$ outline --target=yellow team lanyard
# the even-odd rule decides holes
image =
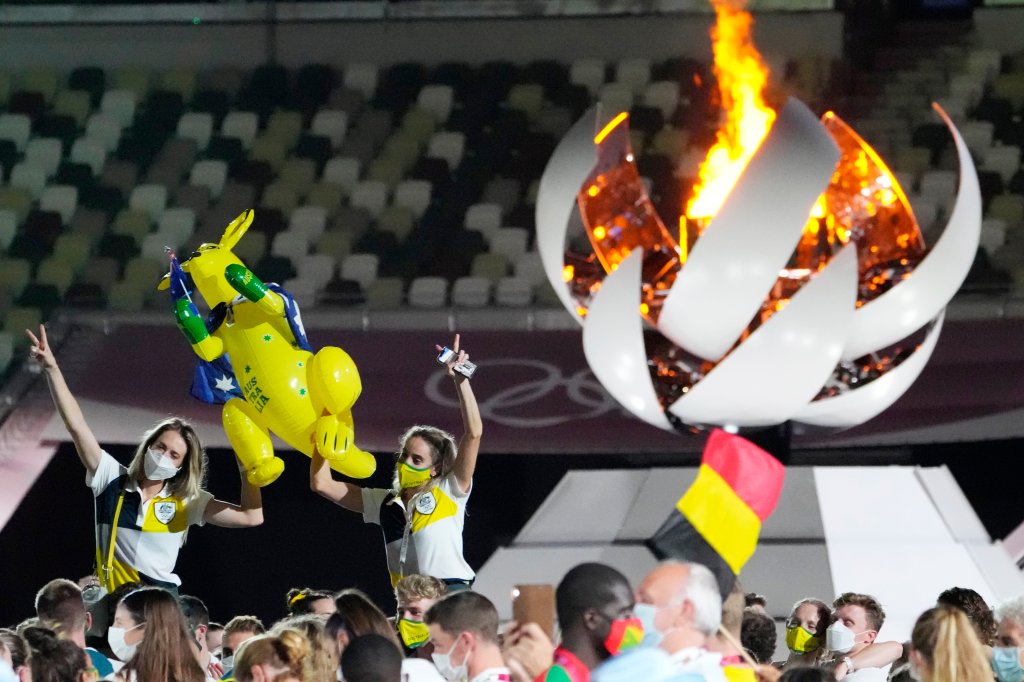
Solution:
[[[113,562],[118,522],[122,507],[126,491],[122,488],[116,507],[111,529],[109,545],[106,562],[102,568],[101,582],[107,591],[112,591],[116,587],[112,584]]]

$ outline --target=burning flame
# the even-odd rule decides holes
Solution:
[[[748,162],[768,132],[775,118],[775,111],[766,105],[763,96],[768,78],[768,70],[753,42],[751,33],[752,17],[737,0],[712,0],[716,13],[716,24],[711,34],[716,75],[725,119],[717,133],[717,139],[699,170],[699,180],[693,190],[693,197],[686,208],[686,218],[700,220],[714,216],[737,181]]]

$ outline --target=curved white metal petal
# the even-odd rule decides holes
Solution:
[[[564,267],[565,239],[569,221],[575,206],[576,197],[582,185],[596,164],[597,149],[593,141],[597,107],[592,107],[577,121],[561,140],[548,162],[539,184],[536,206],[537,248],[540,254],[545,273],[560,300],[573,317],[582,324],[582,319],[576,310],[576,306],[562,277]]]
[[[927,363],[940,335],[945,314],[943,310],[935,324],[917,350],[896,368],[868,384],[834,397],[812,402],[792,418],[796,421],[814,425],[832,427],[848,427],[860,424],[878,415],[899,398],[915,381]]]
[[[857,256],[855,247],[847,247],[837,254],[826,268],[802,287],[785,308],[775,314],[668,410],[688,423],[746,426],[763,426],[784,422],[815,397],[837,364],[851,323],[857,292]]]
[[[660,313],[658,329],[678,345],[703,358],[715,361],[728,351],[756,313],[797,244],[815,201],[828,185],[841,153],[834,141],[812,112],[799,101],[791,97],[779,112],[776,121],[714,219],[700,236],[676,279]]]
[[[583,330],[583,347],[589,366],[599,381],[617,401],[636,416],[653,425],[671,431],[671,424],[665,415],[655,392],[647,364],[647,355],[643,337],[643,319],[640,313],[642,264],[643,250],[638,247],[612,272],[607,275],[596,295],[591,300]]]
[[[933,105],[948,127],[956,145],[960,167],[960,178],[957,198],[945,228],[939,239],[909,277],[858,310],[854,316],[854,327],[843,354],[844,359],[853,359],[890,345],[921,328],[944,308],[962,284],[974,260],[979,242],[982,217],[982,202],[978,179],[969,149],[954,124],[938,105]]]

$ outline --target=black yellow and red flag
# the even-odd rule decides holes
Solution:
[[[783,486],[784,468],[781,463],[761,448],[740,436],[714,429],[707,441],[697,477],[647,545],[659,559],[668,558],[704,564],[714,573],[723,596],[729,593],[739,572],[755,551],[762,524],[774,510]]]

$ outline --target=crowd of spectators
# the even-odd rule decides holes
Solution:
[[[292,590],[285,596],[283,618],[269,626],[251,615],[235,615],[216,623],[200,598],[141,584],[126,585],[107,595],[89,580],[55,579],[42,586],[35,598],[35,617],[0,631],[0,681],[76,682],[101,679],[122,682],[206,682],[210,680],[347,682],[511,682],[724,681],[924,680],[928,682],[1019,681],[1023,679],[1024,595],[992,609],[975,590],[957,587],[944,591],[918,618],[908,643],[878,639],[886,617],[883,607],[873,596],[846,591],[830,603],[810,597],[797,602],[785,622],[786,658],[776,657],[776,623],[767,613],[767,598],[735,586],[724,599],[710,570],[699,564],[667,560],[634,582],[614,568],[600,563],[580,563],[559,580],[551,606],[554,628],[533,622],[500,622],[497,608],[483,594],[424,575],[407,575],[396,584],[397,611],[391,618],[356,587],[334,592],[306,588]]]

